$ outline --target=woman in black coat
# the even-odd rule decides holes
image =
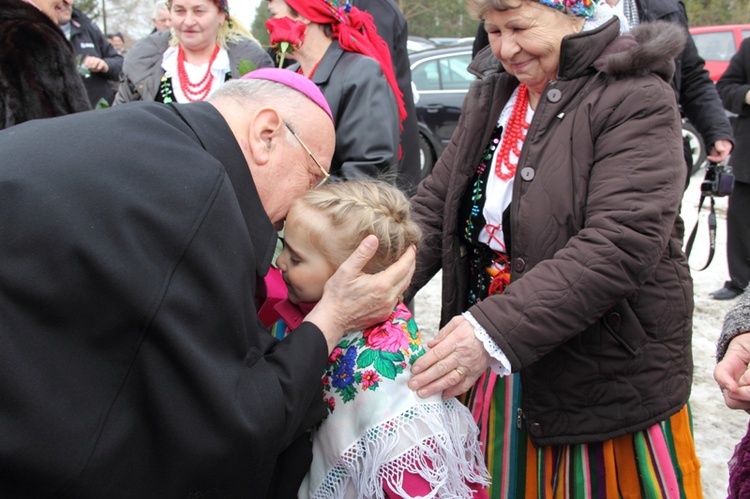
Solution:
[[[72,49],[62,32],[49,16],[54,14],[54,4],[60,0],[37,0],[34,4],[21,0],[4,0],[0,5],[0,130],[32,119],[53,117],[90,109],[89,101],[74,60]]]

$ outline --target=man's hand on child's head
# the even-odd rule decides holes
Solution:
[[[325,285],[323,297],[306,319],[320,328],[327,340],[330,352],[335,347],[345,333],[363,329],[386,320],[395,306],[399,297],[408,287],[415,268],[416,251],[413,247],[408,249],[398,261],[385,270],[373,275],[364,273],[363,269],[376,253],[379,243],[375,236],[368,236],[360,244],[351,256],[345,260]]]

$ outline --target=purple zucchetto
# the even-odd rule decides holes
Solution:
[[[241,79],[261,79],[279,83],[296,90],[305,95],[323,109],[329,117],[333,121],[332,113],[328,104],[319,88],[308,78],[295,72],[286,69],[272,68],[262,68],[251,71],[242,76]]]

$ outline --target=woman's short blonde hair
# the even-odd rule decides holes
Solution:
[[[243,39],[248,39],[257,43],[257,40],[248,29],[233,17],[227,13],[226,19],[219,28],[217,35],[217,42],[224,50],[228,50],[228,45],[237,43]],[[171,32],[170,46],[176,46],[180,43],[173,28]],[[210,2],[215,4],[215,2]]]
[[[332,182],[317,189],[309,191],[295,202],[295,209],[313,210],[324,217],[328,222],[327,227],[310,227],[310,233],[313,241],[325,255],[333,267],[337,268],[344,260],[350,256],[365,237],[371,234],[375,235],[379,241],[378,251],[365,268],[365,272],[373,274],[383,270],[392,264],[412,245],[418,245],[422,233],[416,223],[412,220],[409,201],[399,189],[385,182],[374,180]]]

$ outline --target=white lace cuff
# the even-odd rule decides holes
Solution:
[[[490,337],[487,332],[476,320],[469,312],[465,312],[461,315],[471,323],[474,328],[474,334],[482,343],[485,349],[491,357],[490,368],[499,376],[508,376],[511,372],[511,366],[507,357]]]

